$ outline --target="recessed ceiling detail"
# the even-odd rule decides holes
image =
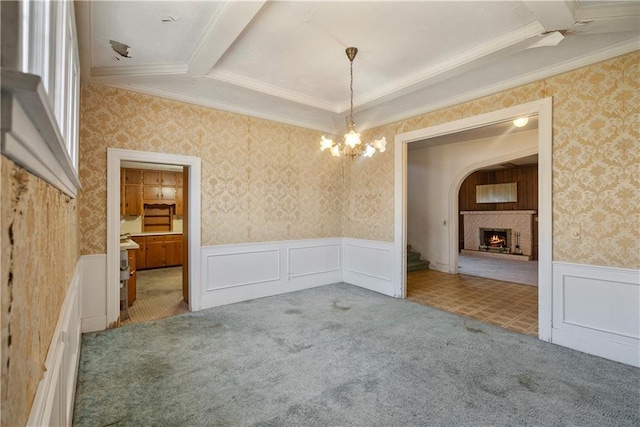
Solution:
[[[260,1],[213,1],[75,2],[83,79],[318,130],[336,135],[345,134],[350,102],[344,76],[348,69],[342,53],[349,44],[359,46],[358,60],[354,65],[354,119],[362,130],[410,117],[637,50],[640,43],[640,2],[605,1],[413,2],[274,2]]]

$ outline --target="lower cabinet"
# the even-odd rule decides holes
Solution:
[[[165,267],[165,259],[164,236],[145,236],[146,251],[146,255],[145,268],[149,269],[150,268]]]
[[[182,265],[182,235],[166,235],[165,238],[165,266],[175,266]]]
[[[131,238],[141,247],[136,251],[138,256],[138,270],[172,266],[178,266],[182,265],[182,235],[152,235],[148,236],[136,236]],[[140,262],[140,258],[144,258],[144,261]]]
[[[136,268],[137,270],[136,261],[136,254],[137,250],[128,250],[128,260],[129,264],[130,274],[128,282],[128,306],[130,307],[136,299]]]

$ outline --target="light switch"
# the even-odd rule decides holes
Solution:
[[[579,226],[574,226],[570,228],[570,230],[571,238],[575,240],[580,240],[581,238],[581,231]]]

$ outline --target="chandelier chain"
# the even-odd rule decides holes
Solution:
[[[353,59],[351,59],[350,62],[350,127],[355,127],[354,121],[353,118]]]
[[[357,47],[347,47],[345,52],[350,62],[350,90],[349,129],[348,133],[344,135],[344,144],[337,143],[332,140],[327,138],[323,135],[320,142],[320,147],[322,151],[329,149],[332,155],[336,157],[347,156],[353,157],[358,156],[371,157],[377,151],[383,153],[386,149],[386,139],[383,135],[382,139],[375,140],[371,143],[361,143],[360,134],[355,131],[355,124],[353,118],[353,78],[353,61],[358,52]]]

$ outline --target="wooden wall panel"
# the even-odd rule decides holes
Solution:
[[[538,174],[538,169],[537,165],[516,168],[487,171],[484,170],[475,172],[468,177],[462,184],[459,194],[459,211],[482,211],[505,210],[538,210],[538,190],[537,186]],[[512,182],[517,182],[518,186],[518,193],[517,202],[505,203],[476,203],[476,185],[509,183]]]

